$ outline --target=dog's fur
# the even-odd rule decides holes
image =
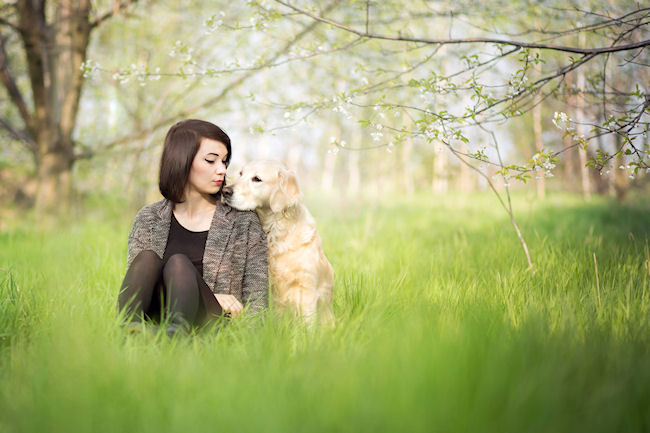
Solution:
[[[332,302],[334,279],[333,268],[324,254],[314,219],[302,202],[300,193],[295,175],[280,163],[275,161],[254,161],[243,167],[237,180],[222,190],[222,201],[239,210],[255,210],[267,235],[268,247],[269,271],[274,305],[287,306],[310,322],[317,320],[333,324]]]

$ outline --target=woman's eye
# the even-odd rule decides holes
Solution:
[[[216,162],[216,160],[208,160],[206,159],[205,161],[210,164],[212,164]]]
[[[263,181],[258,177],[256,176],[252,178],[252,181],[255,182],[259,182]]]

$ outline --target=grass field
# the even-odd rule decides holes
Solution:
[[[204,329],[192,336],[169,339],[164,335],[125,335],[115,310],[117,292],[124,271],[127,235],[133,214],[106,210],[66,228],[37,232],[23,222],[0,234],[0,432],[187,432],[202,431],[249,432],[420,431],[451,432],[650,432],[650,204],[641,201],[624,206],[596,199],[589,205],[571,197],[555,195],[543,203],[517,198],[517,215],[532,252],[536,273],[532,276],[510,224],[492,196],[404,198],[387,203],[324,201],[310,200],[328,256],[336,271],[335,311],[338,325],[334,331],[306,330],[290,320],[269,314],[262,323],[239,318],[219,331]]]

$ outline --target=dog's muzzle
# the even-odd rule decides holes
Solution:
[[[227,202],[228,203],[230,199],[231,199],[233,194],[233,190],[231,186],[226,186],[222,188],[221,193],[223,200]]]

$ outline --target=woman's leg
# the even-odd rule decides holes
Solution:
[[[166,290],[165,296],[168,312],[171,318],[172,322],[179,323],[197,324],[205,319],[206,315],[214,314],[218,315],[222,313],[218,303],[212,294],[209,288],[188,257],[182,254],[174,254],[166,262],[163,269],[163,279]]]
[[[197,314],[199,303],[199,293],[195,267],[187,256],[183,254],[173,254],[166,262],[163,269],[163,280],[166,291],[165,296],[168,314],[173,323],[183,323],[192,324]]]
[[[143,250],[135,258],[128,269],[121,287],[120,293],[118,297],[118,305],[120,310],[125,312],[128,316],[133,315],[134,318],[140,319],[150,308],[151,303],[154,291],[160,280],[162,268],[162,261],[155,252],[148,250]]]

